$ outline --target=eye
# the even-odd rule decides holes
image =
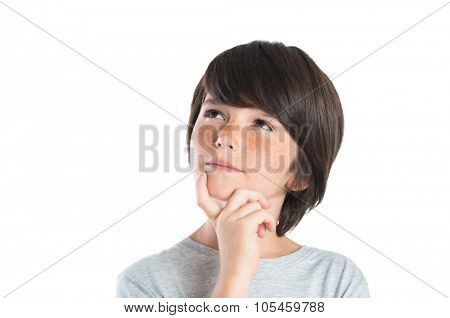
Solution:
[[[256,120],[255,121],[256,125],[261,125],[265,126],[263,125],[267,126],[267,128],[263,128],[263,129],[271,131],[273,131],[273,129],[268,123],[263,120],[258,119]]]
[[[255,125],[264,127],[265,126],[268,128],[262,128],[265,130],[271,131],[275,130],[265,121],[260,119],[256,119],[258,120],[255,120]],[[217,114],[221,115],[223,118],[223,116],[219,111],[213,110],[209,110],[204,112],[203,117],[208,118],[216,118]]]
[[[220,114],[221,116],[221,113],[215,110],[209,110],[205,112],[203,116],[204,117],[209,118],[215,118],[214,114],[215,115]],[[212,117],[211,116],[212,114]]]

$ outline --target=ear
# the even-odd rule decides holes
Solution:
[[[294,175],[292,174],[291,173],[286,184],[286,187],[290,189],[292,191],[296,192],[301,191],[309,187],[309,183],[306,181],[297,186],[294,187],[293,185],[294,183]]]

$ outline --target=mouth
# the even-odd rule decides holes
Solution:
[[[226,172],[230,172],[241,173],[243,172],[239,169],[227,163],[223,162],[212,161],[205,164],[210,167],[214,170]]]

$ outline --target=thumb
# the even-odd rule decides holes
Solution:
[[[198,206],[203,209],[209,219],[215,220],[222,210],[215,200],[211,197],[207,188],[207,176],[204,171],[200,171],[197,178],[196,183],[196,198]]]

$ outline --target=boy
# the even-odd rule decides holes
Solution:
[[[190,164],[196,172],[197,204],[207,216],[207,221],[192,234],[168,249],[141,259],[127,267],[117,278],[116,297],[369,297],[368,285],[364,276],[356,264],[344,255],[296,243],[284,235],[298,224],[306,212],[317,206],[323,199],[330,170],[342,142],[344,122],[342,109],[337,92],[329,79],[306,53],[294,46],[286,46],[279,42],[255,41],[229,49],[218,55],[210,64],[195,90],[192,102],[187,137]]]

